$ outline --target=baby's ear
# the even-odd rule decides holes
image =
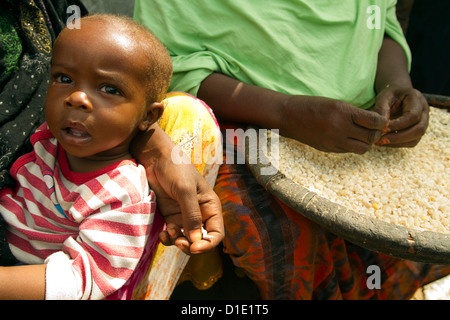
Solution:
[[[152,124],[159,120],[162,115],[164,110],[164,106],[163,103],[159,102],[154,102],[146,107],[147,111],[145,117],[139,126],[139,130],[143,131],[147,130]]]

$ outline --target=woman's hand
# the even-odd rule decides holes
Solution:
[[[155,124],[150,130],[138,134],[133,142],[132,151],[139,163],[143,164],[146,169],[149,185],[155,193],[158,207],[166,222],[166,230],[160,233],[160,240],[165,245],[175,245],[188,254],[197,254],[206,252],[217,246],[224,239],[224,231],[221,204],[218,197],[189,159],[178,164],[172,161],[172,149],[176,146],[167,134]],[[207,233],[207,237],[202,237],[202,224]]]
[[[370,146],[379,140],[382,133],[382,129],[386,127],[387,119],[385,116],[372,111],[363,110],[342,101],[322,97],[302,96],[288,96],[281,109],[280,127],[280,134],[300,141],[322,151],[339,153],[348,152],[362,154],[369,150]]]
[[[224,236],[224,231],[220,199],[192,164],[175,164],[169,159],[159,159],[157,163],[147,168],[147,175],[151,188],[155,191],[157,200],[158,206],[166,221],[166,229],[160,233],[160,240],[165,245],[175,245],[187,254],[197,254],[207,252],[220,244]],[[207,237],[202,235],[202,224],[207,233]]]
[[[424,96],[418,91],[412,88],[406,88],[398,86],[386,86],[377,96],[374,111],[388,118],[389,122],[385,131],[386,133],[377,144],[392,147],[415,147],[418,143],[428,127],[429,113],[429,106]]]
[[[386,134],[382,138],[377,144],[392,147],[411,147],[416,146],[427,129],[429,116],[429,107],[427,101],[420,92],[414,89],[408,71],[408,65],[405,53],[402,47],[394,40],[386,36],[379,52],[375,87],[378,93],[376,99],[374,110],[381,115],[388,118],[389,124],[385,130]]]

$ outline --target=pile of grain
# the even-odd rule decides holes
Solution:
[[[431,107],[429,128],[417,146],[413,148],[391,148],[374,146],[365,155],[324,153],[291,139],[279,136],[279,159],[273,158],[270,153],[268,157],[272,164],[289,178],[321,196],[355,211],[398,225],[414,229],[444,232],[450,232],[450,199],[450,112]]]

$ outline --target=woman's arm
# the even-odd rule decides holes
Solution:
[[[214,111],[217,117],[224,120],[254,124],[264,128],[280,130],[280,134],[300,141],[320,150],[330,152],[348,152],[363,153],[367,151],[372,143],[377,142],[381,135],[381,129],[386,126],[387,119],[377,113],[360,109],[342,101],[321,97],[294,95],[289,95],[244,83],[221,74],[212,74],[202,82],[197,96],[207,103]]]
[[[395,85],[406,88],[412,88],[411,80],[408,71],[408,67],[405,53],[402,47],[394,40],[386,36],[384,39],[378,55],[377,73],[375,81],[375,88],[377,92],[381,92],[387,85]]]
[[[260,126],[265,128],[276,129],[280,128],[281,118],[281,114],[280,109],[287,99],[287,95],[278,92],[247,84],[227,76],[217,73],[213,73],[202,82],[198,92],[198,97],[207,103],[213,109],[216,116],[222,120],[252,124]]]
[[[211,250],[221,242],[224,236],[222,213],[220,201],[218,197],[188,158],[178,165],[172,161],[172,151],[176,146],[171,139],[157,124],[153,124],[151,128],[145,132],[140,133],[133,141],[132,152],[138,161],[146,168],[147,178],[152,189],[155,193],[159,209],[164,216],[170,233],[163,231],[159,239],[166,245],[175,245],[186,253],[197,254]],[[201,230],[202,224],[212,238],[207,241],[202,239],[202,234]],[[181,228],[186,232],[182,233]]]
[[[22,266],[0,267],[0,300],[43,300],[45,297],[45,278],[46,264],[41,265],[26,265]]]

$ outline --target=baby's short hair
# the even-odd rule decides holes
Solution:
[[[161,102],[169,87],[172,75],[172,64],[170,56],[167,50],[160,40],[146,27],[131,18],[127,16],[112,14],[93,14],[81,18],[81,28],[83,21],[93,20],[102,21],[116,26],[131,35],[143,48],[145,54],[148,58],[149,62],[145,71],[145,77],[147,92],[147,102]]]

